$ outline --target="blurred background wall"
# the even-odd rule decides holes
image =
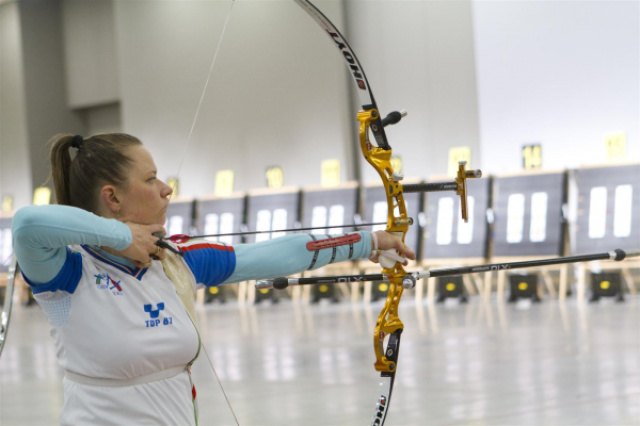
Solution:
[[[0,196],[13,195],[15,209],[30,203],[33,188],[42,185],[48,176],[47,140],[56,133],[92,134],[119,130],[139,136],[154,155],[162,178],[179,175],[181,195],[200,196],[213,192],[217,170],[234,169],[236,191],[265,186],[265,168],[279,164],[284,170],[286,185],[319,185],[323,159],[339,159],[342,180],[377,180],[360,158],[355,135],[357,107],[349,74],[333,43],[300,7],[290,0],[119,1],[115,0],[0,0]],[[627,1],[415,1],[315,0],[316,4],[346,36],[363,66],[382,114],[405,108],[409,114],[400,124],[386,130],[395,154],[402,158],[405,177],[425,178],[446,173],[450,148],[469,147],[472,167],[491,175],[521,170],[523,144],[541,143],[544,168],[559,169],[604,162],[606,134],[624,132],[627,161],[640,161],[640,4]]]

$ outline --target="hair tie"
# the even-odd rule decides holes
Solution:
[[[84,139],[83,136],[79,135],[74,135],[71,143],[71,147],[73,147],[77,149],[80,149],[82,145]]]

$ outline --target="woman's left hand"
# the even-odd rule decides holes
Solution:
[[[407,259],[413,260],[417,259],[415,253],[394,234],[384,231],[377,231],[372,233],[372,248],[373,250],[377,249],[376,253],[369,259],[376,263],[379,261],[380,251],[395,249],[403,257]],[[374,241],[377,240],[377,247],[374,247]],[[409,262],[405,261],[405,265]],[[374,233],[376,237],[373,237]]]

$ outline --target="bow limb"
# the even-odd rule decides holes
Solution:
[[[294,0],[326,33],[333,42],[342,55],[350,72],[351,78],[355,85],[358,100],[361,110],[366,111],[377,109],[376,102],[363,69],[355,54],[344,37],[330,20],[315,6],[307,0]],[[376,117],[372,117],[370,126],[376,140],[377,145],[386,149],[390,149],[387,140],[381,118],[378,114]]]
[[[393,233],[404,242],[405,236],[412,221],[408,218],[401,183],[402,177],[394,172],[391,162],[392,151],[387,141],[383,125],[395,123],[401,118],[402,114],[394,112],[382,121],[372,92],[363,69],[356,56],[346,40],[326,16],[307,0],[295,0],[327,33],[343,56],[355,84],[361,110],[358,114],[360,148],[367,162],[372,165],[382,179],[387,199],[388,215],[386,231]],[[380,426],[384,424],[394,383],[400,342],[403,325],[398,315],[398,307],[403,291],[402,281],[406,274],[402,264],[381,256],[380,261],[385,275],[389,277],[390,286],[386,301],[377,321],[374,334],[375,369],[381,373],[381,387],[372,424]],[[373,133],[377,146],[373,145],[369,139],[369,130]],[[383,344],[388,337],[388,341],[386,349]]]
[[[392,152],[384,131],[384,125],[397,122],[402,114],[397,113],[382,120],[365,74],[355,54],[345,39],[328,18],[307,0],[293,0],[306,11],[327,34],[343,56],[355,85],[361,111],[357,116],[360,123],[360,144],[365,157],[381,176],[387,192],[388,210],[387,231],[394,233],[403,240],[411,222],[407,215],[400,179],[394,172],[390,162]],[[376,356],[375,368],[381,372],[383,384],[373,420],[373,425],[383,425],[394,381],[400,338],[403,326],[397,314],[399,301],[403,291],[402,280],[406,274],[401,264],[383,258],[384,273],[388,275],[391,283],[388,298],[378,320],[374,337],[374,349]],[[373,146],[369,141],[369,130],[373,133],[377,146]],[[383,348],[385,336],[389,336],[387,348]],[[400,215],[395,216],[396,209]]]
[[[4,300],[1,312],[0,313],[0,357],[6,342],[11,316],[16,276],[20,273],[20,269],[17,260],[13,267],[9,270],[9,274],[7,280],[7,284],[5,289]]]

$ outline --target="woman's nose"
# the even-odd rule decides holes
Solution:
[[[162,192],[161,192],[163,197],[167,197],[173,193],[173,189],[170,185],[166,184],[164,181],[162,182],[163,186]]]

